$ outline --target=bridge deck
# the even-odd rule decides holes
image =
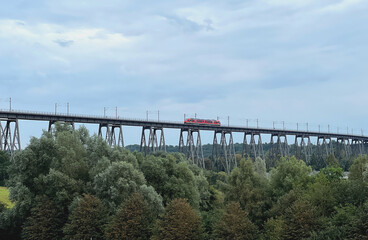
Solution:
[[[201,130],[208,130],[212,131],[219,130],[229,131],[233,132],[269,134],[280,134],[298,136],[323,137],[327,137],[339,139],[347,139],[362,140],[368,143],[368,136],[349,134],[333,133],[309,131],[302,131],[266,128],[260,128],[236,126],[220,126],[198,125],[191,125],[180,122],[144,120],[134,119],[117,118],[97,116],[61,114],[29,112],[17,111],[8,111],[0,110],[0,119],[15,119],[22,120],[45,121],[57,122],[57,121],[78,123],[93,124],[109,124],[131,126],[145,126],[180,129],[185,128],[193,128]]]

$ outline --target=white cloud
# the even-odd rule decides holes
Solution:
[[[336,3],[336,2],[329,5],[319,10],[323,13],[332,12],[340,12],[348,10],[364,2],[363,0],[340,0],[340,1]]]

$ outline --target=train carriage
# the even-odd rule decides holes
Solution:
[[[184,120],[185,125],[186,124],[190,124],[205,125],[210,125],[221,126],[221,124],[219,120],[202,119],[190,118],[188,118]]]

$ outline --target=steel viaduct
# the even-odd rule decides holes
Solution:
[[[289,156],[291,144],[288,144],[287,137],[291,136],[295,138],[294,146],[305,156],[307,162],[311,154],[312,138],[318,147],[323,150],[325,155],[334,154],[334,149],[332,145],[333,140],[343,147],[346,155],[357,154],[366,154],[368,149],[368,136],[336,133],[294,130],[229,126],[191,125],[178,122],[127,119],[116,117],[109,117],[45,113],[18,111],[8,111],[0,110],[0,150],[8,151],[12,154],[17,150],[21,149],[19,125],[18,120],[45,121],[49,123],[49,132],[57,121],[69,124],[74,127],[74,123],[95,124],[99,126],[98,135],[104,138],[107,143],[111,146],[119,146],[124,147],[123,126],[136,126],[142,128],[140,150],[146,154],[158,151],[166,151],[166,147],[164,133],[165,128],[180,129],[179,144],[179,151],[185,153],[188,158],[200,167],[205,167],[201,139],[200,131],[210,131],[214,132],[212,157],[213,161],[222,166],[225,171],[229,173],[236,164],[233,133],[240,133],[244,134],[242,155],[243,154],[254,158],[258,156],[264,158],[262,139],[262,135],[270,135],[270,140],[271,150],[282,156]]]

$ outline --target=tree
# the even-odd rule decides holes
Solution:
[[[339,163],[338,161],[333,154],[329,154],[331,155],[328,155],[326,159],[325,158],[326,167],[339,167]]]
[[[141,164],[141,169],[147,181],[147,184],[153,186],[156,191],[163,197],[164,204],[168,204],[172,199],[179,198],[185,198],[195,209],[199,209],[200,194],[197,185],[196,177],[190,169],[187,163],[183,160],[181,155],[177,154],[164,154],[156,156],[152,155],[146,157]]]
[[[8,175],[7,170],[10,163],[9,155],[4,152],[0,150],[0,186],[4,186],[5,184],[5,180],[9,179],[8,178]]]
[[[338,204],[335,196],[336,190],[336,182],[331,182],[329,179],[330,175],[326,176],[321,172],[316,178],[314,183],[310,185],[306,197],[318,210],[318,215],[330,217],[330,216],[334,211],[334,207]]]
[[[162,220],[158,220],[157,225],[157,230],[155,234],[153,239],[172,240],[180,239],[183,240],[198,240],[203,239],[203,229],[200,216],[196,214],[187,201],[183,199],[173,199],[168,205],[165,210],[165,213]]]
[[[320,174],[322,174],[327,178],[329,182],[338,182],[343,176],[343,169],[339,167],[335,167],[331,166],[332,167],[328,167],[321,169]]]
[[[261,159],[263,158],[257,157],[254,163],[254,172],[258,174],[260,177],[265,178],[267,177],[266,165],[265,160]]]
[[[304,239],[308,237],[312,231],[316,228],[317,224],[317,220],[315,214],[316,214],[315,209],[308,201],[299,199],[293,203],[294,204],[287,209],[284,217],[285,221],[283,238],[292,240],[299,239]]]
[[[87,240],[92,239],[103,239],[104,235],[104,229],[107,219],[106,210],[101,201],[101,200],[94,196],[85,194],[81,200],[79,201],[78,205],[72,212],[69,216],[69,222],[64,226],[63,231],[65,235],[65,239],[74,239],[76,240],[83,239]]]
[[[232,171],[229,180],[229,185],[226,197],[227,202],[238,201],[243,209],[246,209],[249,213],[251,220],[256,223],[260,223],[265,219],[261,219],[264,217],[266,192],[265,192],[267,184],[266,179],[262,179],[259,175],[254,173],[254,168],[252,163],[249,158],[246,162],[243,158],[240,163],[240,166]]]
[[[366,168],[368,161],[368,160],[367,156],[359,156],[359,157],[355,159],[349,170],[349,180],[356,180],[363,181],[363,174]]]
[[[113,162],[107,169],[97,175],[94,180],[94,189],[98,197],[109,206],[109,210],[114,212],[117,208],[123,202],[133,193],[139,191],[140,186],[145,184],[145,179],[143,174],[132,166],[130,163],[122,162]]]
[[[293,156],[289,158],[282,158],[278,164],[277,168],[271,170],[270,177],[270,183],[273,194],[276,199],[292,190],[293,188],[298,187],[304,190],[312,180],[312,179],[309,175],[312,169],[306,165],[304,161],[297,159]]]
[[[22,238],[29,240],[45,239],[54,240],[58,240],[62,238],[62,227],[64,223],[60,216],[60,212],[56,205],[46,197],[42,197],[34,208],[31,209],[31,215],[27,219],[24,225],[22,233]]]
[[[358,213],[358,217],[355,223],[354,224],[354,235],[355,239],[359,239],[366,240],[368,239],[368,201],[366,201],[359,209]]]
[[[152,220],[147,203],[145,202],[142,195],[138,193],[133,193],[131,197],[127,201],[123,203],[110,224],[106,236],[109,239],[119,239],[123,240],[138,239],[136,240],[145,239],[149,239],[151,234],[151,229],[150,227]]]
[[[273,217],[269,218],[265,224],[264,228],[263,239],[272,240],[281,240],[283,239],[283,235],[284,221],[282,218],[271,218]]]
[[[225,214],[221,218],[215,227],[215,233],[216,239],[230,240],[255,239],[257,231],[256,226],[250,221],[246,212],[241,209],[240,204],[236,202],[228,203]]]

